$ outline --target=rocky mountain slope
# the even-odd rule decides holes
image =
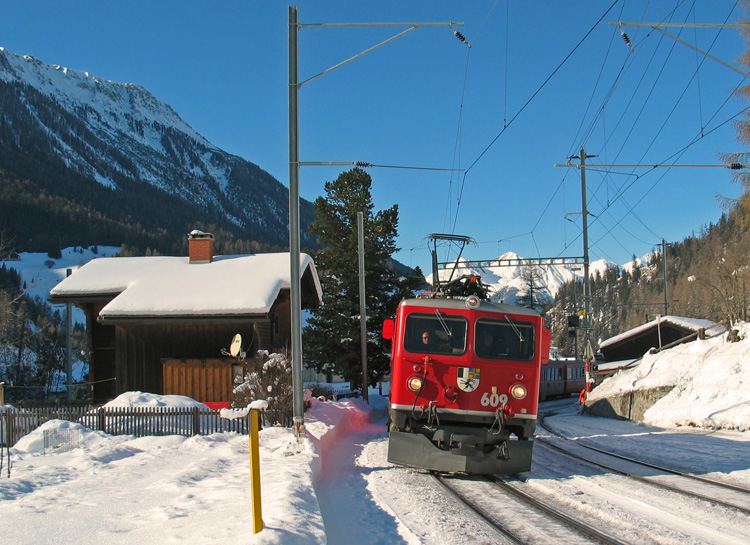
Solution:
[[[286,246],[288,234],[288,189],[259,166],[221,150],[202,137],[172,109],[139,85],[115,83],[85,72],[47,64],[30,56],[19,56],[0,48],[0,209],[4,218],[0,227],[23,250],[47,249],[49,245],[118,244],[124,243],[157,247],[170,237],[181,237],[198,225],[227,232],[231,238],[251,240],[270,245]],[[301,202],[302,226],[312,220],[312,203]],[[79,213],[86,219],[73,219]]]

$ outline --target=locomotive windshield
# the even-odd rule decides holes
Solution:
[[[465,352],[466,341],[467,321],[464,317],[447,315],[437,310],[433,314],[415,313],[409,315],[406,319],[404,342],[405,349],[410,352],[440,354],[461,354]]]
[[[483,318],[477,320],[475,328],[475,351],[478,357],[493,359],[504,359],[528,361],[532,360],[534,356],[534,328],[532,322],[514,321],[507,317],[503,320]]]

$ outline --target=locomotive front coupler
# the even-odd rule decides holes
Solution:
[[[437,411],[437,407],[434,401],[430,401],[429,405],[427,409],[427,423],[424,427],[432,431],[436,429],[435,426],[439,427],[440,423]]]
[[[497,435],[502,433],[505,426],[505,419],[504,410],[505,406],[503,405],[496,411],[495,415],[495,419],[491,427],[489,428],[487,433],[493,435]],[[496,423],[498,428],[496,432],[495,427]]]

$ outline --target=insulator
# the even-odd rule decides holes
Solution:
[[[471,47],[470,45],[463,34],[458,31],[454,29],[452,29],[456,37],[462,42],[470,46]]]
[[[745,168],[745,165],[738,163],[734,162],[736,163],[730,163],[727,167],[731,170],[740,170]]]
[[[353,164],[357,167],[361,168],[365,168],[372,167],[372,164],[365,162],[361,161],[357,161]]]
[[[631,49],[633,49],[631,41],[629,37],[625,31],[621,29],[621,34],[624,41]]]

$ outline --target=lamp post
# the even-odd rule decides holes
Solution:
[[[293,387],[293,419],[298,439],[304,431],[304,410],[302,368],[301,309],[299,201],[299,171],[301,164],[299,160],[298,107],[298,90],[305,84],[345,64],[422,26],[462,26],[464,23],[387,23],[299,24],[298,19],[298,6],[289,6],[288,38],[289,50],[288,84],[289,104],[289,215],[291,336]],[[346,27],[348,26],[405,26],[410,28],[332,67],[317,75],[302,82],[298,78],[298,35],[301,27]],[[454,34],[463,42],[467,43],[463,35],[454,30]]]

